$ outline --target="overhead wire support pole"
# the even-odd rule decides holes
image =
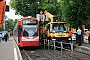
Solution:
[[[4,26],[3,27],[5,32],[5,16],[4,18]]]

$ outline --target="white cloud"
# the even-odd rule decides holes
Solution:
[[[8,18],[13,19],[20,19],[21,17],[22,16],[15,15],[15,10],[14,10],[10,8],[10,11],[9,12],[5,12],[5,15],[9,16],[8,17]],[[10,0],[6,0],[6,4],[9,5]]]

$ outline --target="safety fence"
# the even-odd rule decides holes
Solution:
[[[69,43],[61,42],[56,41],[56,39],[48,40],[47,44],[46,41],[44,38],[44,50],[46,48],[46,44],[48,46],[48,50],[49,50],[51,45],[55,51],[56,48],[60,48],[61,50],[61,59],[63,56],[63,50],[70,51],[71,53],[72,58],[73,56],[73,41]],[[65,45],[70,45],[70,49],[62,47]],[[57,46],[56,45],[57,43],[61,45]]]

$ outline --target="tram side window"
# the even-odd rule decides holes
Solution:
[[[23,35],[24,36],[29,36],[28,32],[24,30]]]
[[[18,36],[22,36],[21,35],[22,28],[18,28]]]

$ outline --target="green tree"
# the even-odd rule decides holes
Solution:
[[[60,16],[60,18],[63,18],[67,23],[71,25],[71,27],[75,27],[76,28],[78,26],[82,26],[80,25],[84,24],[89,27],[88,24],[90,24],[89,21],[90,23],[90,16],[89,18],[90,14],[89,11],[90,13],[90,7],[89,9],[90,4],[90,0],[11,0],[10,4],[12,8],[16,10],[16,14],[18,14],[24,16],[31,16],[35,17],[38,12],[39,14],[40,10],[46,11],[44,10],[46,10],[52,14],[58,16]]]
[[[25,17],[28,16],[36,16],[36,15],[38,12],[38,5],[37,0],[11,0],[10,3],[11,7],[15,10],[16,10],[16,14],[17,14],[21,15]]]
[[[9,29],[13,30],[15,26],[16,22],[17,24],[17,19],[14,20],[9,18],[8,20],[5,20],[6,25],[6,29],[9,30]]]
[[[9,30],[9,29],[13,30],[17,22],[17,19],[14,20],[9,18],[6,16],[5,17],[5,30]],[[0,28],[0,31],[4,30],[4,27],[3,29],[4,25],[2,28]]]
[[[53,1],[47,0],[11,0],[10,4],[12,8],[16,10],[16,14],[19,14],[23,16],[31,16],[35,17],[37,13],[38,14],[41,10],[45,11],[46,10],[50,12],[50,13],[54,15],[58,15],[61,16],[61,12],[59,2],[56,1],[58,0],[51,0]]]
[[[63,6],[66,6],[64,11],[65,13],[65,17],[68,23],[72,25],[71,26],[76,28],[78,26],[82,26],[80,25],[85,24],[86,25],[89,19],[90,13],[89,14],[90,10],[90,7],[89,9],[90,4],[90,0],[63,0],[65,5]]]

